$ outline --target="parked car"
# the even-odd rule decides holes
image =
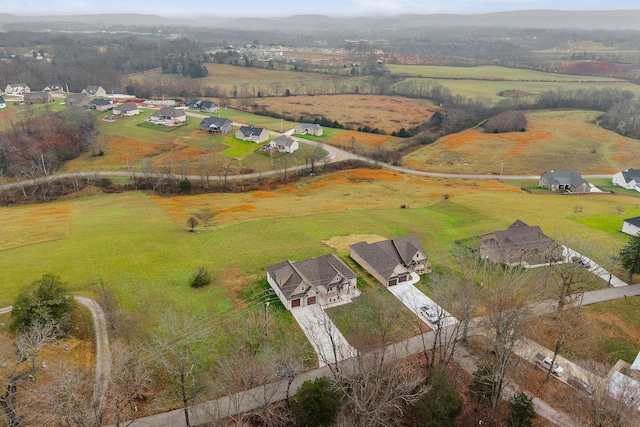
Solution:
[[[593,391],[589,384],[582,380],[574,376],[572,376],[567,379],[567,383],[575,388],[580,392],[589,396],[593,394]]]
[[[590,262],[583,258],[578,256],[574,256],[571,260],[572,262],[580,265],[587,269],[593,268]]]
[[[552,368],[551,365],[552,359],[551,357],[547,357],[542,360],[541,364],[544,368],[548,370],[550,366],[551,368],[551,373],[559,377],[563,375],[564,373],[564,369],[556,362],[554,362]]]
[[[419,310],[420,314],[429,322],[432,323],[436,323],[438,320],[438,315],[436,309],[432,307],[428,306],[422,306]]]

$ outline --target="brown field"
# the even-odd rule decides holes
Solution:
[[[383,129],[388,133],[417,126],[428,120],[438,108],[428,100],[412,99],[396,96],[356,95],[320,95],[316,96],[301,96],[255,99],[255,105],[280,114],[297,118],[301,116],[312,119],[324,116],[332,120],[336,120],[343,125],[353,128],[368,126],[375,128]]]
[[[17,217],[8,210],[3,210],[0,214],[0,223],[3,224],[3,231],[0,235],[0,251],[17,248],[22,246],[35,244],[67,238],[69,230],[69,225],[72,209],[72,204],[67,202],[52,204],[38,204],[15,207],[23,211],[21,215]],[[23,232],[25,227],[29,229],[28,239]]]
[[[352,234],[347,236],[335,236],[330,239],[323,242],[328,246],[336,250],[339,255],[345,256],[349,255],[350,250],[349,246],[356,243],[364,241],[370,244],[386,240],[388,238],[374,234]]]
[[[480,129],[473,129],[443,137],[435,143],[405,156],[403,160],[405,166],[414,169],[456,173],[499,174],[503,162],[505,175],[523,174],[536,175],[551,169],[570,169],[585,173],[611,173],[634,166],[631,161],[640,157],[640,145],[637,140],[624,137],[595,125],[597,112],[569,110],[571,111],[544,111],[527,113],[527,132],[515,132],[500,134],[485,133]]]

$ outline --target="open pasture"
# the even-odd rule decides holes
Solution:
[[[318,96],[299,96],[256,99],[255,104],[268,110],[284,115],[297,118],[302,116],[309,120],[323,116],[352,128],[367,126],[382,129],[389,133],[399,130],[403,127],[407,129],[421,124],[429,120],[432,114],[440,109],[427,100],[406,98],[397,96],[356,95],[320,95]]]
[[[556,169],[570,169],[584,174],[593,173],[612,173],[634,166],[634,159],[640,158],[640,146],[635,139],[627,138],[595,125],[598,112],[575,110],[564,111],[538,111],[526,113],[527,119],[527,132],[513,132],[500,134],[486,133],[481,129],[472,129],[443,137],[433,144],[422,148],[404,157],[404,165],[410,168],[441,172],[484,174],[500,174],[502,165],[504,175],[538,175],[547,170]]]
[[[429,179],[406,176],[388,171],[360,169],[306,179],[272,192],[258,191],[240,194],[209,194],[173,197],[153,196],[138,192],[110,195],[96,194],[88,197],[38,205],[38,212],[28,205],[0,209],[6,235],[22,237],[2,241],[0,264],[0,305],[9,305],[20,288],[45,273],[58,274],[73,286],[84,287],[101,279],[115,290],[127,309],[143,312],[152,317],[164,307],[200,313],[225,309],[240,300],[240,290],[262,274],[265,266],[287,259],[297,260],[333,251],[325,242],[333,237],[357,234],[376,234],[387,238],[409,233],[417,233],[435,264],[450,264],[449,249],[455,240],[506,227],[518,218],[532,225],[540,225],[547,234],[560,237],[568,235],[610,248],[624,242],[624,238],[576,221],[576,217],[609,214],[624,216],[618,210],[618,206],[635,206],[636,198],[618,195],[569,197],[526,194],[505,183],[467,180],[460,181]],[[209,268],[217,278],[211,286],[201,290],[189,289],[187,280],[199,265]],[[198,233],[187,233],[186,218],[207,211],[214,213],[209,223],[198,228]],[[60,232],[43,236],[42,231],[52,223],[49,215],[41,213],[64,211],[55,221]],[[577,215],[573,208],[578,203],[584,208]]]
[[[386,68],[394,74],[405,76],[438,79],[454,79],[488,81],[497,81],[502,80],[506,81],[539,82],[543,82],[547,83],[554,82],[567,83],[574,82],[576,83],[588,81],[597,82],[615,82],[616,80],[612,78],[587,76],[578,76],[543,72],[532,70],[494,66],[455,67],[447,66],[405,65],[387,64]]]
[[[221,92],[222,96],[232,97],[235,89],[239,94],[245,84],[249,96],[256,97],[259,91],[263,96],[283,96],[287,88],[292,94],[325,93],[336,93],[336,87],[346,86],[353,92],[356,86],[363,87],[368,79],[367,77],[354,77],[341,75],[283,70],[272,70],[254,67],[247,67],[222,64],[207,63],[208,76],[198,80],[198,84],[202,86],[217,87]],[[163,80],[170,82],[189,81],[190,79],[176,75],[162,74],[160,70],[156,70],[129,77],[133,81],[154,81]]]

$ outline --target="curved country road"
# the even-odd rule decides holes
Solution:
[[[502,180],[506,179],[523,180],[538,180],[540,175],[505,175],[483,174],[458,174],[422,171],[396,166],[381,162],[362,156],[316,141],[304,140],[306,144],[318,146],[329,153],[325,158],[324,163],[332,163],[347,160],[358,160],[369,164],[407,174],[429,177],[452,179],[479,179]],[[0,190],[17,189],[22,187],[60,179],[112,177],[129,177],[144,176],[139,172],[131,172],[87,171],[44,176],[32,179],[0,185]],[[228,175],[225,180],[236,180],[258,178],[265,176],[275,175],[281,173],[281,168],[269,171],[238,175]],[[611,178],[612,174],[582,174],[583,178]],[[288,172],[308,168],[307,164],[288,168]],[[161,173],[145,174],[145,176],[158,177],[164,177],[168,175]],[[201,175],[187,175],[186,178],[193,180],[201,180]]]
[[[94,300],[90,298],[81,296],[73,296],[76,300],[90,311],[92,317],[95,334],[96,348],[96,363],[95,372],[94,401],[103,404],[106,397],[111,371],[111,356],[108,337],[106,318],[104,312],[99,304]],[[11,306],[0,309],[0,314],[8,313],[12,310]]]

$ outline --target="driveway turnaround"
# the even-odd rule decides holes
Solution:
[[[416,273],[411,273],[411,280],[400,284],[388,287],[389,291],[395,296],[408,308],[413,312],[432,329],[436,329],[437,325],[427,321],[424,316],[420,312],[420,307],[429,307],[435,309],[436,313],[441,317],[441,327],[446,327],[459,322],[445,310],[413,285],[421,279]]]
[[[349,344],[329,317],[319,305],[315,304],[304,307],[298,307],[291,309],[291,312],[312,345],[318,356],[319,362],[319,367],[356,356],[358,351]]]

